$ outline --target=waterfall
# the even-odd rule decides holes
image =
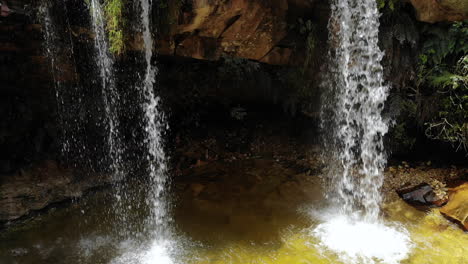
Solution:
[[[147,0],[140,0],[141,10],[141,19],[143,34],[145,66],[145,73],[139,89],[142,96],[143,102],[142,106],[144,111],[145,129],[145,143],[148,150],[149,174],[151,182],[151,188],[149,197],[147,198],[150,205],[151,214],[148,220],[148,227],[152,229],[153,235],[157,240],[165,240],[169,234],[168,229],[167,216],[166,218],[168,204],[164,197],[165,186],[167,181],[167,171],[166,158],[163,146],[162,135],[167,126],[163,112],[160,109],[161,98],[155,95],[154,89],[155,77],[157,73],[157,68],[153,66],[151,61],[153,54],[153,39],[151,34],[150,25],[151,1]]]
[[[384,225],[379,215],[382,198],[380,191],[383,181],[383,171],[386,164],[383,142],[383,136],[387,133],[388,127],[381,114],[390,88],[384,84],[382,63],[383,53],[378,46],[379,15],[376,0],[333,0],[331,4],[331,16],[328,24],[330,49],[329,58],[329,73],[324,84],[325,94],[322,101],[322,125],[323,133],[328,135],[325,143],[329,165],[329,175],[331,192],[328,196],[339,211],[317,227],[313,233],[320,238],[321,244],[341,253],[345,263],[374,263],[374,258],[385,263],[398,263],[407,256],[410,246],[406,231]]]
[[[352,215],[370,222],[377,221],[379,214],[379,205],[382,199],[379,190],[383,182],[383,170],[386,164],[386,159],[383,146],[383,136],[387,133],[388,127],[381,114],[388,94],[388,86],[384,85],[383,76],[383,69],[380,63],[383,55],[378,46],[379,15],[375,0],[336,0],[332,2],[331,17],[329,22],[330,42],[333,49],[330,53],[331,76],[332,83],[331,87],[327,87],[331,94],[324,103],[323,115],[329,109],[333,109],[331,118],[322,116],[322,119],[333,120],[332,125],[325,128],[333,130],[332,134],[334,142],[330,146],[335,159],[340,165],[331,175],[332,186],[336,191],[339,204],[343,214]]]
[[[128,220],[132,218],[132,213],[140,213],[144,209],[139,200],[140,193],[128,193],[124,183],[117,185],[115,197],[117,201],[110,210],[117,216],[119,222],[111,228],[118,231],[115,235],[126,240],[131,240],[146,244],[137,250],[144,250],[133,256],[135,249],[122,256],[122,261],[116,258],[115,263],[126,263],[135,260],[146,263],[173,263],[169,255],[173,245],[167,212],[170,204],[165,198],[165,191],[168,179],[167,174],[167,163],[162,138],[167,126],[164,114],[161,110],[161,98],[155,94],[155,88],[157,69],[152,63],[153,51],[153,40],[150,27],[151,7],[151,0],[139,0],[141,12],[141,26],[144,44],[143,60],[145,64],[143,78],[139,80],[136,88],[140,96],[143,118],[143,125],[145,138],[142,144],[147,150],[147,155],[149,182],[142,193],[146,193],[145,205],[149,211],[149,216],[145,219],[142,230],[140,224]],[[106,136],[108,152],[106,157],[110,172],[114,177],[115,182],[123,180],[126,172],[123,162],[124,147],[119,119],[119,109],[122,105],[122,99],[119,94],[115,75],[114,58],[109,49],[109,43],[107,38],[105,14],[103,6],[99,0],[90,0],[89,5],[92,30],[94,34],[94,58],[98,74],[98,82],[93,82],[93,86],[99,87],[102,95],[104,125],[106,129]],[[60,43],[55,43],[59,35],[55,30],[48,6],[42,8],[44,18],[46,51],[51,60],[53,77],[57,88],[56,95],[60,113],[64,112],[60,108],[72,107],[77,102],[64,100],[63,94],[66,90],[59,79],[55,77],[60,68],[57,61]],[[73,147],[66,141],[64,145],[64,151]],[[140,240],[149,237],[151,241],[149,245]],[[69,139],[68,133],[64,138]],[[109,223],[103,220],[104,225]]]
[[[144,44],[144,74],[136,88],[140,96],[143,115],[144,141],[142,145],[147,149],[147,154],[149,181],[146,199],[146,203],[149,213],[142,230],[128,222],[131,208],[140,208],[141,204],[133,198],[138,194],[129,194],[122,188],[118,189],[116,195],[118,202],[114,209],[122,222],[124,237],[140,237],[148,234],[160,248],[165,243],[170,233],[168,229],[168,220],[166,216],[168,204],[164,197],[165,186],[167,181],[167,175],[166,158],[163,147],[162,134],[167,127],[163,113],[160,109],[160,98],[154,94],[154,86],[157,68],[153,66],[151,60],[153,56],[153,41],[150,28],[150,21],[151,3],[147,0],[140,0],[141,14],[140,18]],[[108,136],[109,154],[111,161],[111,169],[119,181],[123,176],[122,153],[122,146],[120,138],[118,112],[120,98],[116,86],[114,74],[114,63],[113,58],[109,52],[109,46],[106,36],[104,16],[102,6],[98,0],[91,0],[90,5],[93,29],[95,35],[96,63],[98,67],[103,94],[104,105],[108,128]]]
[[[114,62],[109,50],[109,45],[106,36],[104,15],[102,7],[98,0],[91,0],[90,5],[92,28],[95,35],[94,41],[95,45],[95,62],[99,70],[99,75],[102,91],[102,95],[104,106],[106,123],[108,131],[107,140],[110,163],[110,169],[116,180],[118,181],[123,179],[122,153],[123,151],[119,134],[118,103],[120,98],[116,86],[114,74]]]

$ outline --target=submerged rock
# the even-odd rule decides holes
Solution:
[[[449,200],[447,204],[439,210],[441,213],[448,218],[456,222],[462,226],[465,231],[468,231],[468,182],[450,190],[449,193]]]

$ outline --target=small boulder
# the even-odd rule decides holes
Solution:
[[[406,202],[412,205],[417,206],[431,206],[429,207],[437,206],[441,206],[446,203],[447,200],[445,196],[441,196],[438,191],[435,191],[431,185],[424,183],[413,187],[400,190],[397,191],[398,195]]]
[[[440,209],[441,214],[450,219],[460,224],[465,231],[468,231],[468,183],[465,183],[457,187],[449,190],[449,200],[445,206]]]

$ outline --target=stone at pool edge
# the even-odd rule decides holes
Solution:
[[[0,228],[8,223],[30,215],[31,212],[43,210],[52,204],[80,197],[87,191],[97,187],[105,186],[113,182],[113,177],[109,174],[102,174],[90,175],[81,171],[63,167],[53,160],[45,160],[26,169],[7,175],[3,175],[0,179]]]
[[[449,200],[446,205],[441,208],[440,209],[441,214],[450,219],[456,222],[462,226],[465,231],[468,231],[468,183],[465,183],[449,190]]]
[[[405,188],[397,191],[398,195],[406,202],[414,206],[419,206],[438,207],[443,205],[448,201],[444,199],[439,199],[434,192],[432,187],[428,184],[424,183],[410,188]]]

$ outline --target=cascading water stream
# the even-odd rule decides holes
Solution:
[[[154,86],[157,69],[151,64],[153,43],[150,28],[150,20],[151,2],[147,0],[140,0],[142,34],[144,43],[144,59],[145,65],[143,78],[137,88],[141,98],[144,115],[144,121],[143,125],[145,132],[144,145],[147,149],[149,181],[146,199],[146,203],[149,214],[143,225],[143,230],[135,232],[135,227],[125,227],[121,232],[128,233],[123,237],[134,238],[149,235],[154,244],[148,252],[136,257],[140,261],[151,261],[155,259],[162,263],[171,262],[168,256],[169,238],[170,234],[167,216],[167,202],[164,198],[164,194],[167,177],[166,157],[163,148],[162,134],[166,127],[164,115],[160,110],[160,98],[154,94]],[[113,71],[113,59],[109,53],[109,46],[106,36],[104,14],[99,0],[91,0],[90,5],[93,29],[95,34],[96,62],[98,66],[103,92],[104,104],[109,132],[108,137],[109,153],[111,160],[111,169],[117,180],[123,179],[122,150],[119,134],[119,123],[117,113],[120,99],[116,87]],[[122,200],[121,204],[116,205],[116,210],[123,209],[118,214],[124,225],[131,225],[127,220],[129,212],[132,207],[139,208],[139,204],[127,193],[123,190],[118,190],[117,199]]]
[[[321,238],[322,244],[345,255],[347,262],[359,262],[372,263],[374,257],[386,263],[396,263],[407,255],[409,248],[407,235],[384,225],[379,217],[381,198],[380,189],[383,182],[383,170],[386,164],[386,158],[383,145],[383,137],[389,128],[382,117],[382,112],[389,88],[384,84],[382,67],[380,63],[383,57],[383,53],[378,46],[379,15],[376,0],[333,0],[331,8],[331,17],[329,21],[329,41],[331,46],[330,59],[330,74],[325,85],[326,93],[322,109],[322,128],[334,131],[325,146],[335,165],[329,164],[330,169],[329,176],[333,193],[329,196],[340,213],[315,229],[314,234]]]
[[[63,158],[68,159],[68,162],[73,163],[76,167],[78,165],[83,166],[82,162],[90,162],[85,156],[86,150],[86,145],[83,141],[86,136],[81,133],[82,123],[80,112],[82,105],[82,95],[80,86],[76,82],[78,78],[75,59],[73,51],[73,44],[70,29],[68,33],[69,39],[62,39],[61,37],[64,32],[61,32],[58,26],[59,22],[57,22],[51,14],[53,6],[53,2],[47,1],[40,5],[39,10],[41,21],[43,26],[45,55],[49,59],[51,66],[51,73],[54,83],[57,106],[57,110],[62,129],[61,142],[61,153]],[[66,70],[62,69],[60,65],[70,63],[70,61],[63,61],[67,59],[73,59],[73,67],[74,80],[67,82],[66,77]],[[62,48],[64,42],[68,44],[72,47],[67,49]],[[67,12],[66,6],[64,3],[65,11]]]
[[[378,219],[381,197],[379,190],[383,182],[383,170],[386,163],[382,138],[389,128],[381,115],[388,93],[388,89],[383,80],[383,69],[380,63],[383,55],[378,46],[378,38],[379,16],[375,1],[371,0],[339,0],[334,2],[329,27],[334,45],[332,64],[334,68],[331,74],[334,81],[334,95],[333,102],[329,102],[334,108],[334,135],[335,142],[333,155],[341,164],[341,171],[335,171],[332,180],[338,192],[339,201],[343,213],[349,215],[357,213],[359,218],[369,222],[374,222]]]
[[[42,5],[39,9],[40,15],[42,19],[42,24],[44,28],[44,47],[46,55],[49,58],[51,66],[52,77],[54,81],[55,89],[55,97],[56,97],[58,113],[63,127],[68,127],[64,123],[65,118],[63,115],[64,101],[62,93],[63,93],[62,82],[58,80],[56,76],[57,68],[57,64],[56,59],[58,56],[57,46],[54,44],[57,38],[56,34],[56,30],[50,14],[50,2]],[[68,131],[64,129],[61,152],[62,150],[62,156],[69,152],[70,147]]]
[[[165,188],[168,179],[167,174],[166,156],[163,147],[162,134],[167,127],[165,120],[164,114],[160,109],[160,97],[155,95],[154,86],[157,69],[152,64],[151,60],[153,56],[153,40],[150,28],[151,0],[140,0],[141,14],[141,20],[143,33],[144,49],[144,56],[146,65],[144,77],[139,88],[143,101],[142,108],[143,106],[145,125],[145,141],[148,151],[147,157],[149,164],[149,174],[151,183],[147,202],[150,208],[150,215],[147,221],[146,226],[150,231],[153,240],[153,245],[144,262],[149,262],[157,260],[163,263],[169,263],[170,260],[167,254],[171,234],[167,216],[168,202],[165,198]]]
[[[98,0],[91,0],[90,5],[92,28],[95,35],[94,41],[96,54],[95,58],[99,73],[102,89],[102,94],[104,105],[106,124],[108,128],[107,143],[108,143],[110,163],[110,169],[116,181],[123,180],[122,154],[123,150],[120,142],[119,123],[117,112],[119,99],[119,95],[117,91],[113,70],[114,70],[114,63],[110,53],[105,29],[104,15],[101,4]]]

